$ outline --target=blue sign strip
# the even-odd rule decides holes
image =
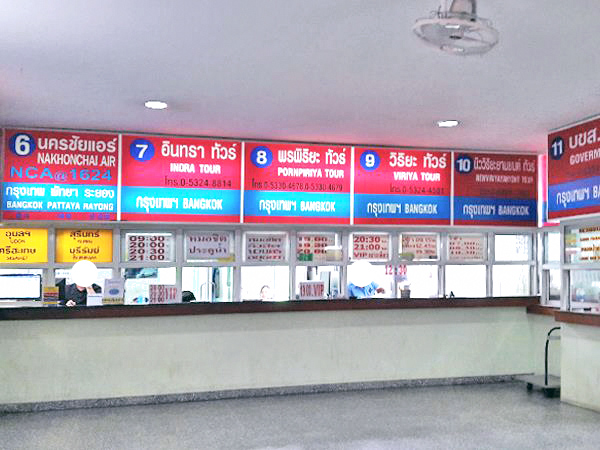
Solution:
[[[122,187],[122,195],[121,204],[122,213],[159,214],[188,214],[211,215],[240,215],[240,190],[232,190],[193,189],[175,188],[139,187]]]
[[[549,186],[548,201],[548,205],[549,211],[561,211],[596,206],[600,206],[600,176],[593,177]]]
[[[427,219],[437,219],[442,220],[450,218],[450,200],[448,196],[424,196],[404,195],[382,194],[355,194],[354,213],[354,218]]]
[[[537,219],[537,207],[535,199],[510,199],[490,198],[468,197],[455,197],[454,204],[454,217],[458,220],[489,221],[510,221],[535,222]]]
[[[117,197],[117,186],[65,184],[21,183],[4,182],[2,188],[3,192],[2,207],[4,211],[78,212],[109,212],[116,213]]]
[[[293,192],[265,191],[250,190],[244,193],[244,214],[250,216],[258,216],[313,217],[346,218],[350,217],[350,193]]]

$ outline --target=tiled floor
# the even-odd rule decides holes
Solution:
[[[142,449],[373,449],[600,449],[600,414],[561,403],[558,399],[547,399],[538,391],[529,394],[522,383],[501,383],[489,385],[413,388],[228,400],[148,406],[59,411],[36,413],[0,415],[0,449],[123,449],[127,448]]]

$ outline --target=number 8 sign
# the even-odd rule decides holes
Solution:
[[[273,155],[270,149],[264,146],[260,146],[253,149],[250,156],[252,162],[256,167],[261,168],[266,168],[272,163],[273,159]]]

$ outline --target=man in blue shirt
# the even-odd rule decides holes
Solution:
[[[350,298],[369,298],[373,296],[378,293],[383,293],[386,291],[376,283],[372,282],[367,285],[363,287],[357,286],[353,283],[348,284],[348,294]]]
[[[385,290],[373,281],[373,267],[367,260],[358,260],[348,267],[348,298],[370,298],[378,294],[385,293]]]

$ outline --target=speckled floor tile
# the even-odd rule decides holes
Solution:
[[[539,392],[528,393],[522,383],[501,383],[497,384],[390,389],[224,400],[171,404],[7,414],[0,415],[0,448],[5,449],[251,449],[492,449],[600,449],[600,414],[561,403],[559,399],[547,399]]]

